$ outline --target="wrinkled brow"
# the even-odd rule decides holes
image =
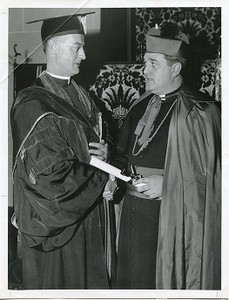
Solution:
[[[159,61],[157,59],[149,57],[144,57],[144,63],[147,63],[145,62],[150,61],[152,63],[156,63]]]

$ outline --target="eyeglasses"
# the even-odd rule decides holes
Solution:
[[[69,42],[56,39],[53,39],[56,41],[61,43],[70,45],[71,49],[75,52],[78,53],[80,50],[81,49],[85,52],[84,46],[80,44],[79,43],[75,44]]]

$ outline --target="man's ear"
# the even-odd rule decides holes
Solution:
[[[172,69],[174,77],[178,77],[181,73],[182,68],[182,64],[179,62],[177,62],[172,65]]]
[[[57,52],[57,43],[54,39],[50,39],[49,41],[48,39],[48,42],[49,46],[48,44],[51,53],[53,53],[55,55]]]

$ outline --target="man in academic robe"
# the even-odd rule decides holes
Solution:
[[[120,168],[134,174],[133,185],[127,185],[122,208],[118,242],[118,261],[116,287],[130,289],[142,288],[147,289],[153,288],[162,289],[220,289],[220,223],[221,207],[220,118],[219,111],[214,101],[210,101],[207,95],[187,88],[183,79],[183,74],[189,47],[189,42],[187,37],[175,23],[164,22],[160,28],[152,28],[146,36],[146,52],[144,58],[145,65],[144,72],[147,92],[131,108],[121,130],[117,147],[118,155],[114,164]]]
[[[108,146],[105,138],[101,136],[98,110],[87,92],[74,81],[71,77],[79,72],[80,62],[86,58],[84,48],[84,29],[78,15],[72,15],[42,20],[41,35],[48,68],[36,79],[34,86],[26,88],[19,93],[12,108],[11,115],[13,142],[13,152],[14,204],[15,214],[14,223],[17,227],[20,235],[20,251],[22,262],[23,289],[86,289],[109,288],[111,267],[106,262],[108,253],[104,209],[102,195],[108,178],[106,174],[89,165],[91,154],[106,162],[108,156]]]

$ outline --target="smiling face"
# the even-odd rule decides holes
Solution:
[[[50,41],[50,49],[52,56],[51,63],[49,63],[49,70],[55,74],[61,76],[72,76],[79,73],[79,68],[81,61],[85,59],[86,57],[84,49],[84,35],[80,34],[70,34],[62,36],[58,36],[54,38]]]
[[[178,65],[169,65],[167,60],[163,54],[157,53],[151,53],[147,52],[144,57],[145,66],[144,70],[144,74],[146,79],[146,91],[152,91],[153,93],[162,95],[173,91],[178,88],[181,84],[181,79],[179,75]]]

